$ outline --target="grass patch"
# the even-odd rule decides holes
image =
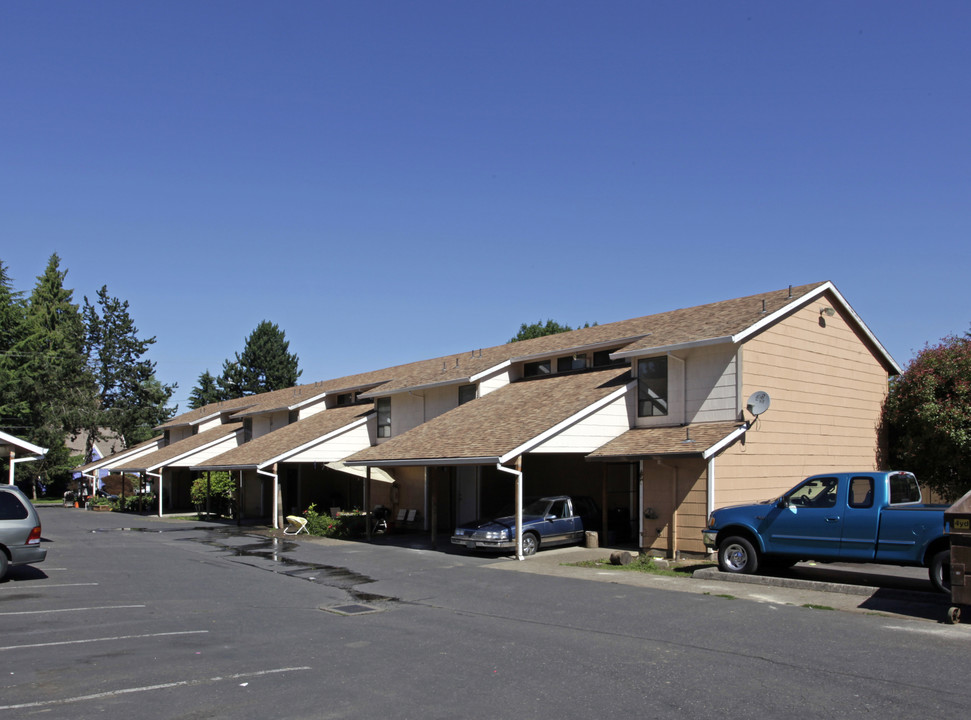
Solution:
[[[677,561],[659,561],[652,556],[645,554],[639,554],[629,565],[611,565],[609,558],[582,561],[566,564],[571,566],[632,572],[639,572],[671,577],[689,577],[694,571],[703,567],[710,567],[713,563],[703,562]]]
[[[809,609],[820,610],[826,610],[835,611],[835,608],[829,606],[814,604],[804,604],[800,607],[804,607]]]
[[[713,595],[709,592],[705,592],[702,594],[709,596],[718,597],[726,599],[732,599],[732,600],[736,599],[736,596],[729,594],[717,594]]]

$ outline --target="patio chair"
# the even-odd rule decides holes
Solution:
[[[297,535],[301,532],[309,534],[309,532],[306,527],[307,523],[306,518],[289,514],[286,518],[288,524],[284,529],[284,535]]]

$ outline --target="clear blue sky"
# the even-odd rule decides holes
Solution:
[[[160,381],[179,383],[180,410],[202,370],[216,373],[262,319],[282,326],[309,382],[504,342],[525,322],[602,323],[820,280],[832,280],[901,365],[929,342],[968,331],[971,210],[971,2],[498,2],[303,2],[97,2],[0,3],[0,255],[18,288],[29,292],[52,252],[60,253],[78,303],[106,283],[111,294],[128,300],[141,334],[159,339],[152,352]]]

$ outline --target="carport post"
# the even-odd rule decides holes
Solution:
[[[516,469],[506,467],[498,462],[496,467],[500,471],[516,475],[515,488],[516,546],[517,560],[524,560],[522,549],[522,521],[523,499],[522,477],[521,464],[521,456],[517,456],[515,463]]]
[[[211,472],[206,470],[206,520],[209,521],[211,520]]]
[[[366,539],[371,540],[371,517],[369,509],[370,508],[371,474],[371,466],[366,466],[366,473],[364,483],[364,506],[366,530]]]

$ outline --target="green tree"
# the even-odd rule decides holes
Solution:
[[[225,399],[233,398],[287,388],[295,385],[302,371],[298,369],[298,355],[289,352],[289,343],[285,338],[285,334],[276,324],[263,320],[247,339],[242,353],[235,353],[235,360],[224,360],[223,373],[217,382]]]
[[[208,369],[199,376],[198,385],[193,387],[190,393],[188,404],[190,409],[195,409],[226,399],[218,383],[218,379],[210,373]]]
[[[78,306],[72,302],[72,291],[63,286],[67,271],[60,270],[60,258],[54,253],[30,296],[27,310],[24,336],[13,346],[12,353],[18,364],[16,383],[21,417],[27,429],[23,434],[28,440],[49,450],[43,461],[32,463],[25,473],[44,476],[52,483],[66,483],[73,465],[65,444],[66,437],[88,426],[97,407],[97,394],[94,379],[87,365],[84,350],[84,326]]]
[[[946,337],[938,345],[925,347],[898,378],[893,379],[883,410],[882,422],[888,442],[887,466],[913,471],[922,482],[951,502],[971,489],[971,335]]]
[[[509,342],[514,342],[536,338],[549,335],[572,331],[574,329],[568,325],[562,325],[549,318],[545,323],[541,320],[535,323],[529,324],[523,323],[521,326],[517,335],[510,339]],[[583,328],[591,327],[590,323],[584,323]]]
[[[0,429],[16,435],[27,429],[21,424],[27,409],[19,395],[20,361],[14,350],[15,346],[23,340],[26,334],[26,317],[27,307],[22,293],[13,289],[12,281],[4,264],[0,260]]]
[[[98,410],[92,417],[88,429],[88,453],[99,436],[99,428],[108,427],[122,437],[128,447],[151,438],[154,427],[171,417],[175,410],[166,406],[176,386],[163,384],[154,377],[156,364],[144,356],[156,341],[155,337],[141,339],[130,315],[128,302],[108,295],[107,287],[103,285],[97,294],[96,307],[84,298],[85,347],[88,361],[96,381],[99,401]]]

